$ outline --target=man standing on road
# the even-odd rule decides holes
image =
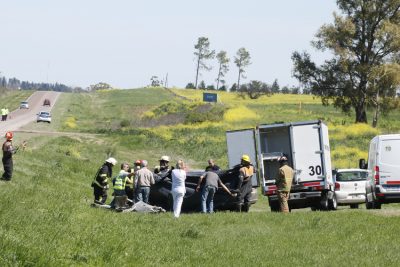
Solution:
[[[277,194],[280,205],[280,211],[284,213],[288,213],[289,212],[288,201],[290,193],[292,183],[293,175],[293,170],[288,164],[288,160],[286,156],[281,156],[278,161],[281,167],[279,169],[278,173],[278,177],[276,180],[277,190],[278,194]]]
[[[5,122],[7,120],[9,112],[9,110],[6,106],[5,111]]]
[[[6,140],[3,144],[2,148],[3,154],[2,160],[4,171],[3,176],[2,174],[1,180],[10,181],[12,177],[13,169],[13,162],[12,155],[14,154],[18,151],[19,147],[14,148],[12,142],[13,137],[13,133],[8,131],[5,135]],[[22,143],[23,148],[25,148],[25,143],[26,142]]]
[[[94,203],[99,204],[105,204],[107,197],[107,191],[109,187],[108,182],[109,178],[110,180],[112,176],[112,167],[116,165],[117,161],[115,158],[109,157],[100,168],[95,177],[94,181],[92,182],[92,186],[94,190]]]
[[[155,183],[155,180],[152,172],[147,168],[148,164],[147,160],[142,160],[141,165],[141,169],[136,172],[135,177],[135,181],[137,181],[137,186],[135,203],[136,202],[142,201],[148,204],[149,203],[150,187],[152,185]]]
[[[4,108],[1,109],[1,114],[2,118],[1,121],[5,121],[6,109]]]

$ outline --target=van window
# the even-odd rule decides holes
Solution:
[[[383,164],[395,165],[399,165],[399,159],[398,157],[400,149],[400,139],[394,139],[390,140],[382,140],[381,146],[380,149],[380,162]]]

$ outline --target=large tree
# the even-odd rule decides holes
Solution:
[[[400,0],[337,0],[337,4],[341,14],[334,13],[334,22],[321,27],[316,35],[316,39],[312,44],[318,50],[323,51],[327,49],[332,52],[333,58],[324,62],[321,66],[317,66],[311,59],[307,52],[294,52],[292,56],[294,64],[294,75],[305,87],[321,97],[322,103],[326,105],[330,103],[348,113],[354,108],[355,114],[355,121],[367,123],[366,109],[370,107],[379,110],[380,104],[391,102],[395,94],[395,90],[399,85],[399,63],[400,35]],[[395,105],[380,105],[387,111]]]
[[[196,51],[195,49],[194,55],[196,56],[197,67],[196,65],[196,73],[195,86],[197,89],[198,82],[198,78],[200,71],[200,69],[210,70],[213,68],[212,67],[206,64],[206,60],[208,60],[214,58],[215,54],[215,50],[210,50],[210,43],[207,37],[199,37],[198,40],[197,44],[195,46]]]
[[[218,76],[216,80],[217,82],[217,88],[215,89],[219,90],[219,86],[220,82],[223,84],[225,84],[225,80],[222,79],[229,70],[229,66],[228,64],[230,60],[227,56],[227,52],[225,51],[220,51],[216,56],[219,65]]]
[[[240,88],[240,78],[246,78],[245,74],[244,76],[245,71],[245,67],[249,66],[251,63],[251,58],[250,54],[246,49],[242,47],[237,51],[236,56],[234,59],[234,62],[238,68],[239,72],[238,73],[238,77],[237,88]]]

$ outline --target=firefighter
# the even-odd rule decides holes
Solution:
[[[286,156],[283,156],[278,159],[280,166],[278,173],[278,177],[276,180],[277,190],[278,194],[277,194],[280,205],[280,211],[284,213],[288,213],[289,212],[288,201],[290,193],[292,182],[294,172],[292,168],[288,165],[288,160]]]
[[[13,139],[13,133],[11,132],[6,132],[5,136],[6,140],[3,144],[2,147],[3,155],[2,160],[4,171],[3,176],[2,174],[1,180],[10,181],[12,177],[13,169],[13,162],[12,155],[16,153],[18,151],[18,147],[13,147],[12,141]]]
[[[107,191],[109,187],[108,182],[109,180],[112,176],[112,167],[116,165],[117,161],[114,157],[109,157],[99,169],[92,184],[92,186],[94,190],[94,203],[99,204],[105,204],[107,197]]]
[[[241,160],[239,167],[239,172],[236,183],[235,190],[232,192],[238,193],[237,198],[238,203],[237,204],[237,211],[241,212],[242,211],[248,212],[250,207],[250,201],[252,190],[252,177],[255,172],[254,168],[248,155],[242,155]]]

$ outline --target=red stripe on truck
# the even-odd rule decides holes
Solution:
[[[320,184],[320,182],[311,182],[307,183],[303,183],[303,186],[307,187],[312,186],[319,186]]]
[[[400,185],[400,181],[387,181],[386,183],[390,185]]]

